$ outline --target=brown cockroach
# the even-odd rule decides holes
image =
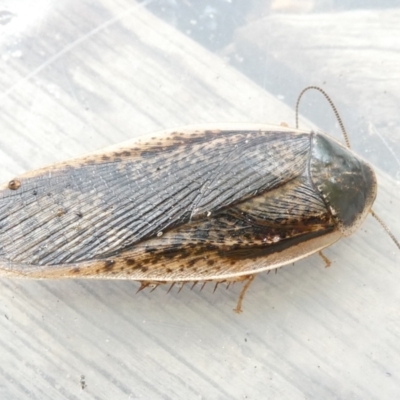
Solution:
[[[0,188],[0,272],[3,276],[33,278],[114,278],[140,281],[143,287],[165,283],[247,281],[236,309],[240,313],[243,295],[255,273],[277,268],[320,251],[358,228],[370,211],[377,192],[377,183],[373,169],[352,151],[324,133],[267,125],[244,124],[199,126],[164,131],[145,136],[78,158],[26,173],[12,180]]]

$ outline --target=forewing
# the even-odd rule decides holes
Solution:
[[[46,273],[53,277],[67,277],[118,278],[139,280],[149,282],[217,280],[230,280],[265,270],[270,270],[305,257],[333,243],[341,237],[341,233],[336,227],[332,215],[310,183],[307,176],[302,176],[280,187],[249,199],[239,204],[218,211],[206,218],[192,221],[174,228],[160,236],[141,241],[125,251],[102,260],[94,260],[55,268]],[[36,270],[26,270],[27,275],[42,276],[47,267],[37,267]]]
[[[119,150],[58,165],[16,178],[20,185],[16,191],[5,186],[0,192],[0,260],[7,264],[56,265],[70,264],[122,255],[140,243],[195,220],[201,220],[221,209],[285,184],[303,172],[306,166],[309,150],[309,135],[305,133],[270,131],[234,131],[199,131],[190,133],[173,132],[161,137],[136,141],[133,145]]]

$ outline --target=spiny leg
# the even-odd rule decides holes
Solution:
[[[176,283],[177,282],[173,282],[170,286],[167,292],[166,291],[167,294],[170,293],[170,292]]]
[[[139,288],[136,293],[137,294],[143,290],[147,287],[148,287],[150,283],[145,281],[141,281],[140,284],[141,284]]]
[[[156,283],[158,284],[154,284],[150,292],[151,293],[161,284]]]
[[[214,288],[213,292],[214,294],[217,289],[220,283],[222,283],[226,281],[224,280],[220,281],[217,281]]]
[[[180,287],[178,291],[178,293],[180,293],[184,286],[184,285],[188,282],[184,281],[180,284]]]

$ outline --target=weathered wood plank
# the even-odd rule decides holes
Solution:
[[[396,8],[383,10],[362,10],[332,13],[296,14],[274,14],[250,23],[237,33],[234,43],[232,60],[239,59],[243,61],[234,65],[273,92],[290,99],[293,90],[298,91],[309,85],[317,85],[327,89],[344,118],[354,146],[358,152],[375,164],[386,170],[393,176],[400,180],[400,134],[397,128],[400,124],[398,105],[400,101],[400,71],[398,67],[400,63],[400,31],[398,23],[400,16],[400,10]],[[318,124],[324,124],[330,109],[316,96],[309,95],[300,108],[308,117]],[[254,60],[262,66],[255,67]],[[330,124],[325,129],[333,129]]]

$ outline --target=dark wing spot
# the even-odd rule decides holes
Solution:
[[[115,263],[115,261],[113,260],[107,260],[104,264],[104,270],[106,271],[110,271],[112,270]]]

